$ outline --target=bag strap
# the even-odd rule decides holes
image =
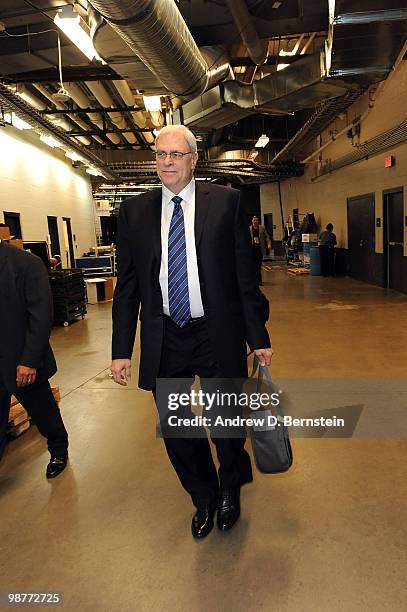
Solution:
[[[252,379],[258,370],[257,382],[256,387],[256,392],[260,392],[261,384],[264,377],[267,384],[269,388],[274,389],[274,387],[269,369],[266,365],[262,366],[260,364],[257,355],[254,355],[253,366],[251,374]],[[279,416],[283,418],[284,414],[280,402],[275,408]]]

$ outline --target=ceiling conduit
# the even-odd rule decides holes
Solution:
[[[81,108],[89,108],[92,106],[90,101],[88,97],[76,83],[72,82],[67,82],[63,84],[67,91],[76,104]],[[104,128],[103,119],[100,113],[87,113],[87,115],[92,122],[101,130]],[[114,144],[120,144],[121,140],[118,134],[110,132],[104,133],[108,139]]]
[[[53,136],[70,150],[74,150],[83,159],[98,167],[105,166],[104,162],[95,154],[91,151],[83,149],[80,145],[76,143],[74,138],[70,137],[61,129],[53,124],[35,109],[35,108],[20,97],[14,94],[10,87],[0,83],[0,102],[3,108],[8,111],[14,113],[29,124],[35,130],[41,134]],[[115,172],[104,168],[103,173],[108,180],[115,180],[119,178]]]
[[[42,85],[38,83],[33,83],[33,86],[59,110],[68,110],[67,105],[62,102],[58,101],[53,98],[51,93]],[[70,120],[79,126],[85,131],[90,131],[90,126],[77,115],[70,114]],[[94,135],[93,138],[101,144],[105,144],[105,141],[97,136]],[[75,137],[79,139],[82,137]]]
[[[174,0],[91,0],[90,4],[96,9],[131,49],[158,78],[171,93],[190,99],[200,94],[230,74],[231,68],[223,56],[209,67],[195,42]]]
[[[260,40],[253,22],[252,17],[248,10],[245,0],[226,0],[226,3],[233,18],[241,38],[247,49],[249,56],[257,66],[264,64],[267,60],[268,56],[268,40]]]
[[[126,105],[131,106],[135,105],[134,95],[129,86],[126,80],[114,80],[113,84]],[[148,127],[147,122],[150,114],[146,111],[130,111],[130,113],[134,122],[138,127],[143,129]],[[148,144],[154,144],[155,139],[151,132],[143,132],[143,136]],[[162,127],[164,124],[164,118],[161,112],[159,112],[160,117],[158,123],[155,127]]]
[[[115,105],[114,101],[100,81],[85,81],[85,83],[95,97],[102,106],[106,108],[112,107]],[[113,111],[114,112],[108,111],[107,114],[112,121],[119,129],[123,130],[127,129],[127,123],[122,113]],[[137,138],[133,132],[123,132],[123,137],[131,144],[137,143]]]
[[[122,99],[127,106],[134,106],[135,102],[134,95],[129,86],[126,80],[114,80],[113,83],[114,86],[117,90]],[[147,125],[147,113],[144,111],[129,111],[136,125],[141,128],[145,128]]]
[[[31,106],[35,108],[36,110],[43,111],[47,110],[47,105],[43,102],[23,85],[19,85],[15,93]],[[61,128],[65,131],[71,131],[74,127],[70,121],[60,115],[49,115],[48,118],[52,123]],[[91,144],[91,140],[84,136],[76,136],[75,138],[84,145],[88,146]]]

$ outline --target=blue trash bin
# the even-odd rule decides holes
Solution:
[[[319,247],[317,246],[313,246],[310,250],[310,263],[311,275],[312,275],[316,276],[321,275],[321,267],[320,256]]]

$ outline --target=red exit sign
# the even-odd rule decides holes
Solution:
[[[395,165],[395,157],[391,155],[385,157],[385,168],[389,168]]]

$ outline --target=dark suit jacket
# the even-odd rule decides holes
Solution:
[[[246,341],[252,349],[270,347],[270,342],[264,323],[264,308],[257,280],[248,227],[240,206],[238,191],[215,185],[202,185],[196,182],[195,237],[199,275],[203,305],[213,351],[219,366],[219,377],[245,377],[247,373]],[[151,389],[155,386],[160,364],[163,334],[163,305],[159,277],[161,258],[161,213],[162,195],[161,188],[125,201],[121,206],[118,227],[118,279],[113,302],[113,331],[112,358],[131,358],[140,308],[141,332],[141,356],[139,378],[139,386],[144,389]]]
[[[19,364],[37,369],[36,384],[45,381],[57,371],[56,362],[49,343],[53,320],[53,300],[46,269],[40,258],[26,251],[9,245],[3,241],[0,245],[0,384],[4,385],[10,393],[16,393],[16,369]],[[35,386],[34,385],[18,389],[19,394]]]

